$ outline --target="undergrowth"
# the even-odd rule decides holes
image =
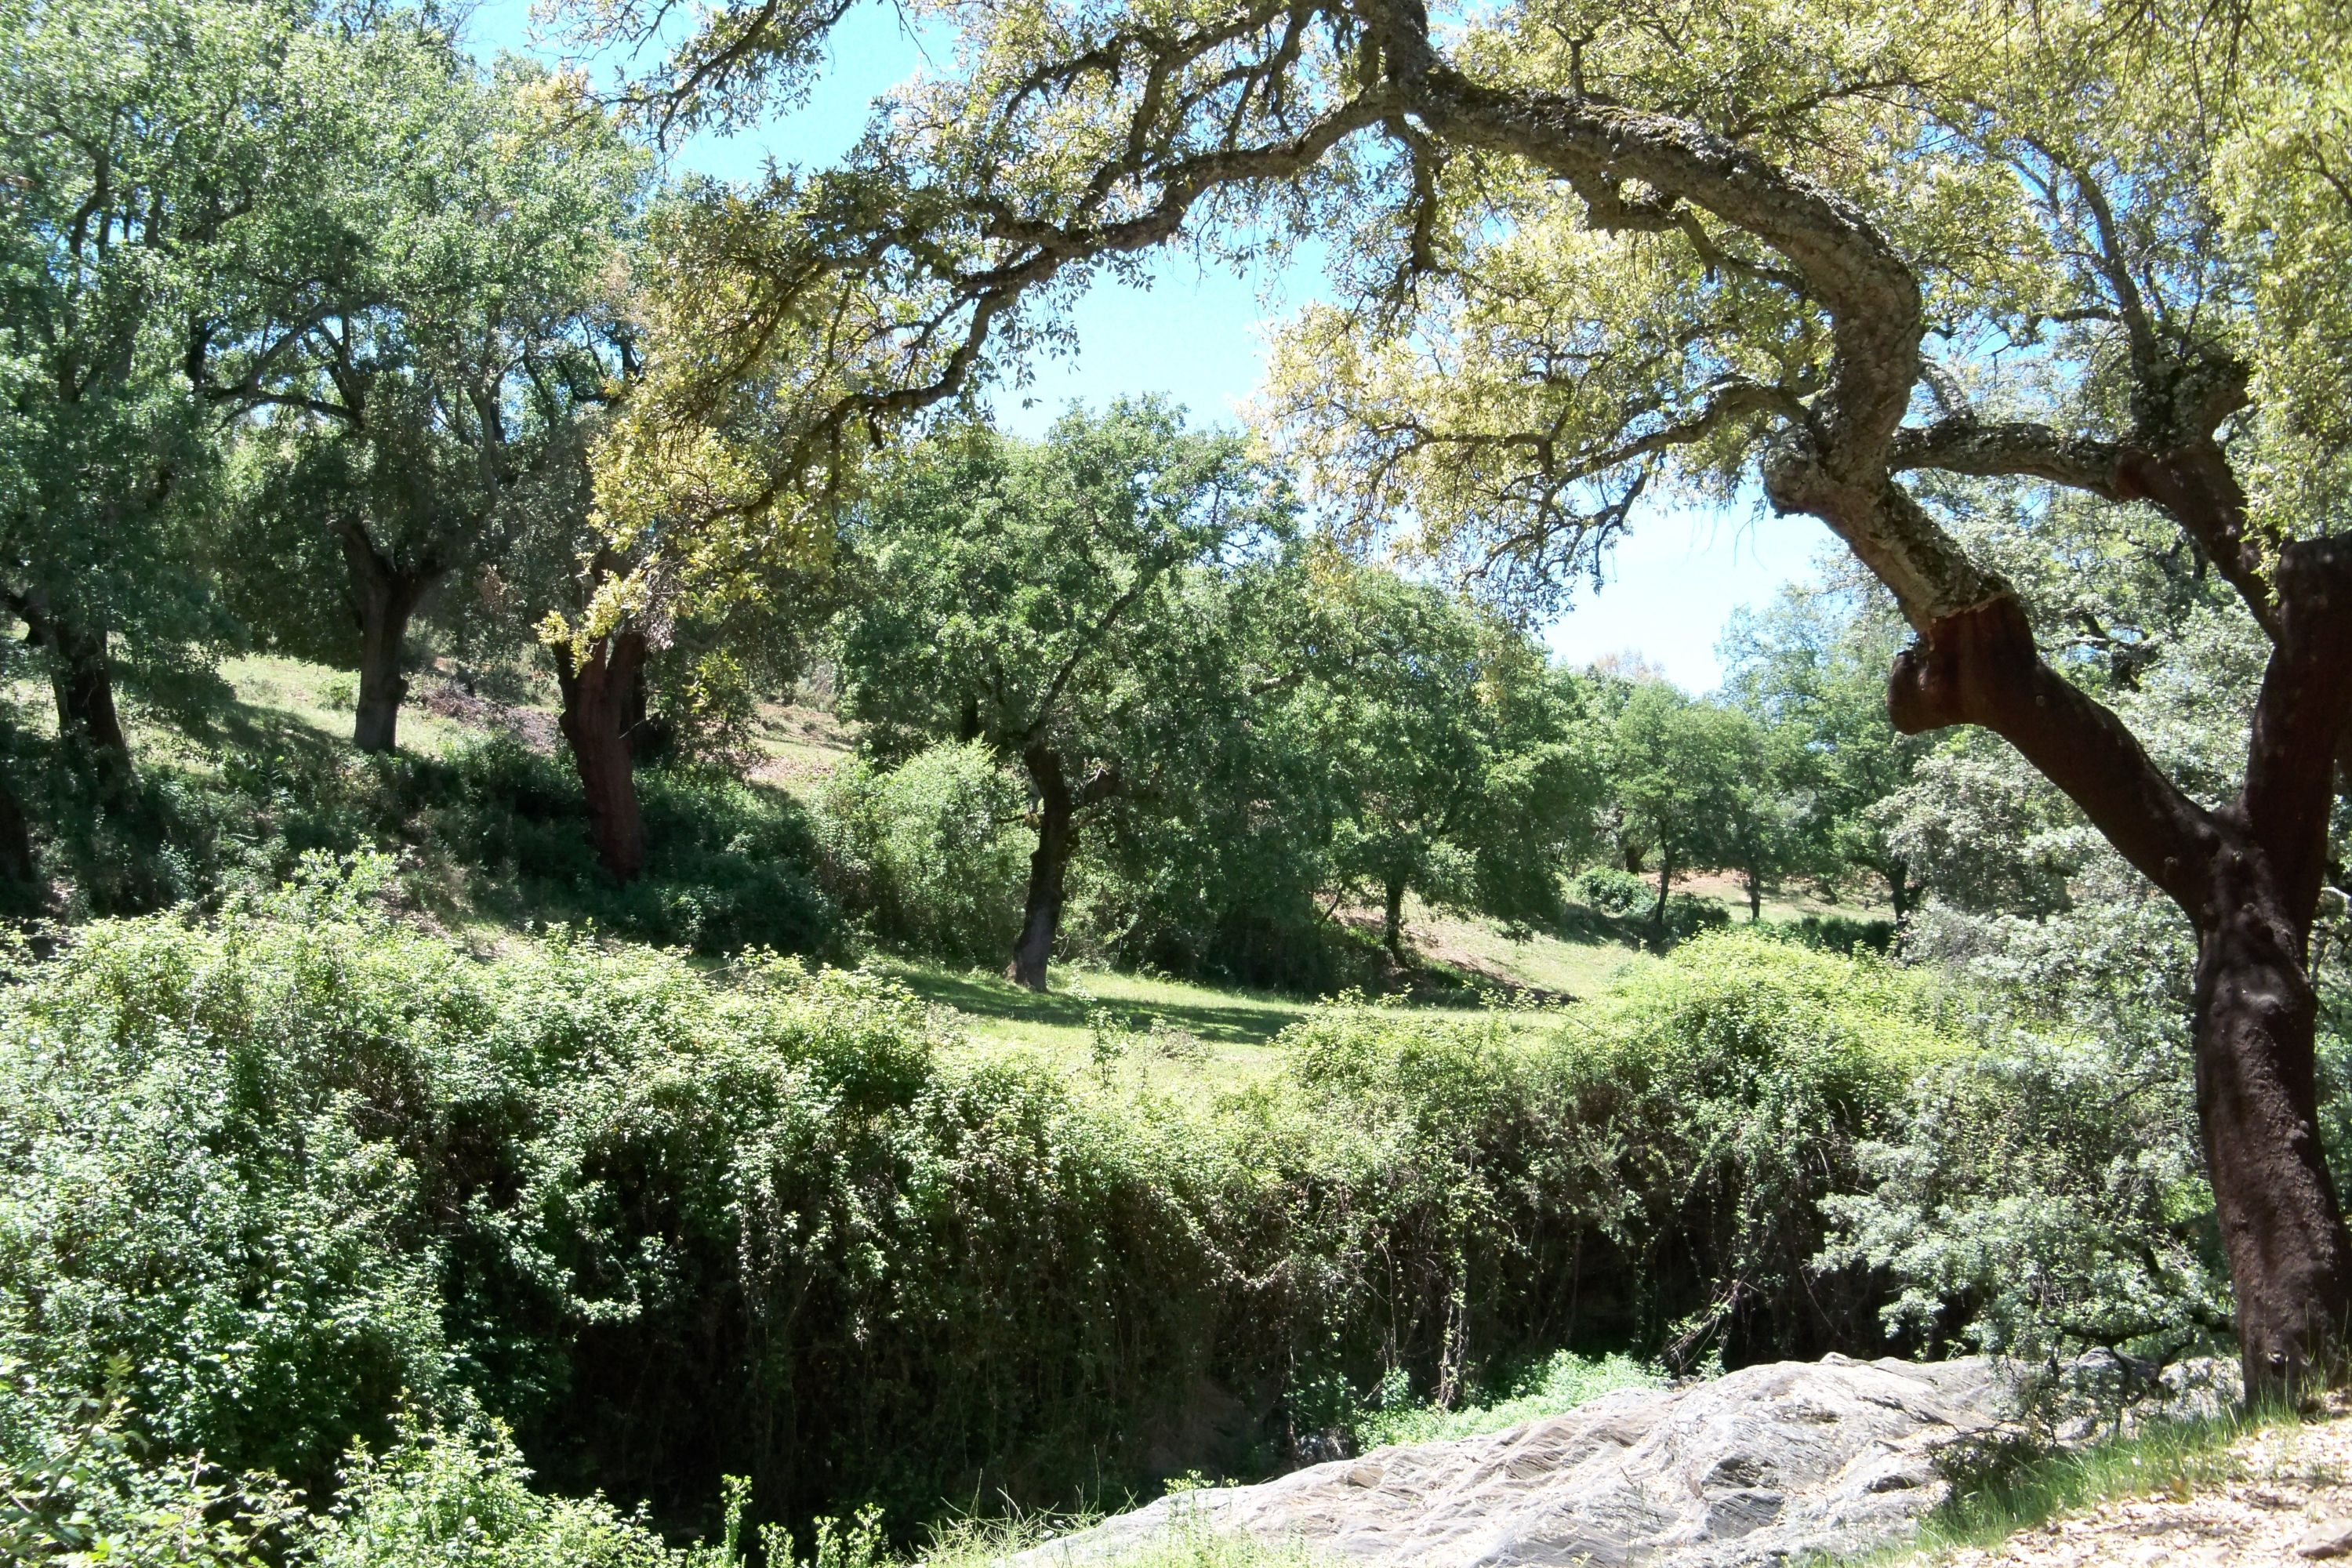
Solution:
[[[1839,1568],[1886,1568],[1935,1563],[1957,1551],[1988,1547],[2064,1516],[2125,1499],[2163,1495],[2180,1500],[2241,1478],[2245,1467],[2232,1447],[2252,1432],[2294,1427],[2302,1417],[2290,1408],[2148,1419],[2078,1445],[2021,1444],[2003,1449],[1979,1449],[1946,1460],[1954,1469],[1950,1497],[1925,1517],[1913,1538],[1868,1553],[1839,1560]]]
[[[1620,1352],[1588,1358],[1562,1350],[1507,1386],[1502,1395],[1486,1403],[1464,1404],[1451,1408],[1412,1402],[1406,1379],[1395,1375],[1385,1383],[1377,1404],[1352,1424],[1352,1434],[1360,1450],[1386,1445],[1440,1441],[1477,1436],[1564,1414],[1601,1395],[1626,1388],[1653,1388],[1664,1385],[1664,1374]]]

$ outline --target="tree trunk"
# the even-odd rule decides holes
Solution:
[[[416,605],[445,571],[436,564],[404,572],[376,549],[362,527],[350,523],[335,530],[350,571],[352,605],[362,636],[353,738],[356,748],[364,752],[388,753],[395,750],[398,715],[408,688],[403,670],[406,631]]]
[[[1662,944],[1665,934],[1665,912],[1668,900],[1673,865],[1672,858],[1662,853],[1658,869],[1658,892],[1653,916],[1653,922]]]
[[[1024,765],[1039,797],[1037,844],[1032,854],[1023,926],[1008,972],[1012,980],[1034,991],[1045,991],[1051,952],[1056,938],[1065,899],[1065,873],[1076,837],[1075,802],[1058,754],[1049,747],[1034,744],[1024,752]]]
[[[2192,1016],[2197,1097],[2203,1150],[2233,1284],[2243,1373],[2249,1391],[2284,1394],[2341,1370],[2348,1330],[2352,1330],[2352,1246],[2318,1137],[2315,1065],[2315,999],[2293,921],[2267,888],[2242,886],[2223,896],[2211,926],[2200,931]]]
[[[586,660],[575,664],[571,648],[559,644],[554,650],[562,704],[560,722],[583,789],[593,840],[601,863],[613,877],[625,882],[642,874],[646,854],[646,837],[635,785],[628,732],[635,689],[649,648],[644,632],[625,628],[590,643]]]
[[[107,633],[102,629],[91,631],[52,619],[46,637],[53,654],[52,679],[62,735],[74,737],[104,763],[127,768],[131,751],[120,721],[112,687]]]
[[[26,623],[30,642],[47,650],[60,739],[81,747],[103,764],[113,764],[127,772],[131,752],[115,707],[106,630],[87,628],[55,610],[44,590],[8,595],[8,606]]]
[[[1383,945],[1398,966],[1402,969],[1406,963],[1402,943],[1402,912],[1406,888],[1401,879],[1389,879],[1384,886]]]
[[[1744,878],[1750,912],[1750,924],[1760,923],[1761,884],[1760,874],[1751,869],[1745,873]]]
[[[1906,923],[1911,910],[1912,889],[1908,880],[1906,862],[1899,858],[1889,858],[1883,874],[1888,885],[1893,921],[1899,928]]]
[[[0,772],[0,882],[28,885],[37,881],[37,869],[30,839],[28,824],[20,802],[4,772]]]
[[[2184,910],[2200,938],[2191,1023],[2202,1144],[2232,1280],[2245,1386],[2249,1400],[2296,1396],[2312,1380],[2342,1378],[2352,1342],[2352,1242],[2317,1140],[2314,994],[2308,970],[2308,938],[2323,879],[2334,755],[2352,696],[2352,541],[2321,540],[2288,543],[2278,554],[2274,647],[2252,717],[2245,784],[2234,803],[2209,811],[2179,791],[2114,715],[2042,661],[2021,606],[2007,594],[1932,621],[1895,663],[1889,685],[1889,715],[1906,732],[1964,721],[1995,730],[2077,804],[2112,845]]]

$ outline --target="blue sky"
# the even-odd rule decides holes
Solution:
[[[997,397],[996,417],[1008,428],[1034,435],[1074,399],[1097,406],[1120,395],[1165,394],[1203,420],[1232,421],[1262,381],[1267,326],[1318,295],[1320,278],[1308,267],[1244,276],[1202,266],[1188,253],[1171,251],[1155,258],[1147,287],[1098,281],[1075,308],[1076,354],[1034,365],[1030,385]],[[1579,664],[1610,654],[1639,653],[1686,688],[1704,690],[1718,681],[1713,646],[1735,609],[1768,602],[1786,581],[1814,579],[1813,559],[1831,538],[1813,520],[1750,516],[1747,511],[1638,510],[1598,594],[1584,588],[1546,637],[1559,655]],[[873,97],[931,64],[947,65],[945,46],[933,40],[929,60],[920,41],[902,30],[895,7],[871,0],[853,10],[834,37],[832,63],[804,106],[731,140],[700,136],[679,151],[680,163],[722,179],[756,175],[768,159],[814,165],[836,157],[856,140]],[[480,0],[467,27],[467,39],[478,53],[533,50],[529,0]]]

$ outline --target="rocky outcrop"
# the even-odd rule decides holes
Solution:
[[[1932,1459],[1939,1447],[1999,1425],[2010,1403],[2003,1380],[1990,1361],[1856,1363],[1835,1355],[1822,1362],[1763,1364],[1674,1390],[1622,1390],[1566,1414],[1485,1436],[1377,1449],[1359,1458],[1318,1465],[1260,1485],[1180,1493],[1012,1558],[1022,1568],[1073,1568],[1110,1562],[1176,1532],[1243,1532],[1271,1542],[1296,1542],[1320,1554],[1403,1568],[1512,1568],[1516,1565],[1644,1564],[1717,1568],[1862,1550],[1902,1531],[1945,1494]]]

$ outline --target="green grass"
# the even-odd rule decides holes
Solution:
[[[1028,1055],[1067,1072],[1100,1070],[1111,1052],[1121,1068],[1150,1078],[1177,1076],[1224,1084],[1243,1083],[1276,1070],[1286,1056],[1276,1037],[1311,1010],[1318,999],[1070,965],[1055,965],[1048,993],[1034,994],[994,973],[976,969],[959,971],[903,958],[869,959],[869,967],[897,979],[923,999],[953,1008],[962,1016],[976,1050]],[[1565,1016],[1561,1009],[1530,1009],[1513,1015],[1523,1032],[1552,1028]],[[1413,1006],[1465,1015],[1484,1006],[1474,992]],[[1098,1040],[1097,1021],[1108,1027],[1108,1042]]]
[[[259,656],[223,660],[217,671],[235,691],[237,703],[254,713],[269,712],[289,718],[332,741],[349,745],[352,728],[357,676],[290,658]],[[430,712],[415,696],[402,706],[397,736],[402,751],[439,759],[480,732],[478,727]],[[413,682],[420,695],[427,680]]]
[[[1588,1358],[1562,1350],[1518,1382],[1507,1396],[1484,1405],[1468,1405],[1449,1408],[1400,1403],[1369,1413],[1353,1425],[1359,1448],[1451,1440],[1486,1434],[1567,1413],[1601,1395],[1626,1388],[1663,1387],[1664,1374],[1621,1353]]]
[[[1094,1018],[1105,1012],[1118,1028],[1139,1031],[1160,1044],[1127,1053],[1132,1065],[1148,1068],[1159,1060],[1181,1070],[1238,1080],[1271,1070],[1282,1055],[1271,1043],[1279,1032],[1310,1010],[1308,999],[1087,968],[1056,966],[1049,993],[1034,994],[998,975],[977,970],[957,971],[908,960],[875,960],[872,966],[896,978],[926,1000],[953,1007],[965,1017],[974,1047],[991,1051],[1027,1052],[1070,1070],[1096,1066]]]
[[[1490,981],[1506,989],[1528,990],[1548,996],[1587,997],[1597,994],[1626,968],[1653,961],[1627,942],[1596,931],[1578,938],[1539,931],[1510,934],[1492,921],[1436,913],[1413,899],[1407,902],[1406,931],[1420,959],[1453,968],[1475,986]]]
[[[2259,1431],[2290,1431],[2302,1423],[2295,1411],[2147,1420],[2135,1430],[2063,1450],[1989,1455],[1980,1474],[1956,1477],[1951,1498],[1927,1516],[1914,1538],[1838,1562],[1840,1568],[1885,1568],[1939,1563],[1959,1551],[1990,1547],[2023,1531],[2121,1499],[2162,1495],[2181,1499],[2243,1477],[2246,1461],[2231,1451],[2241,1439]],[[2341,1476],[2313,1479],[2340,1485]]]

